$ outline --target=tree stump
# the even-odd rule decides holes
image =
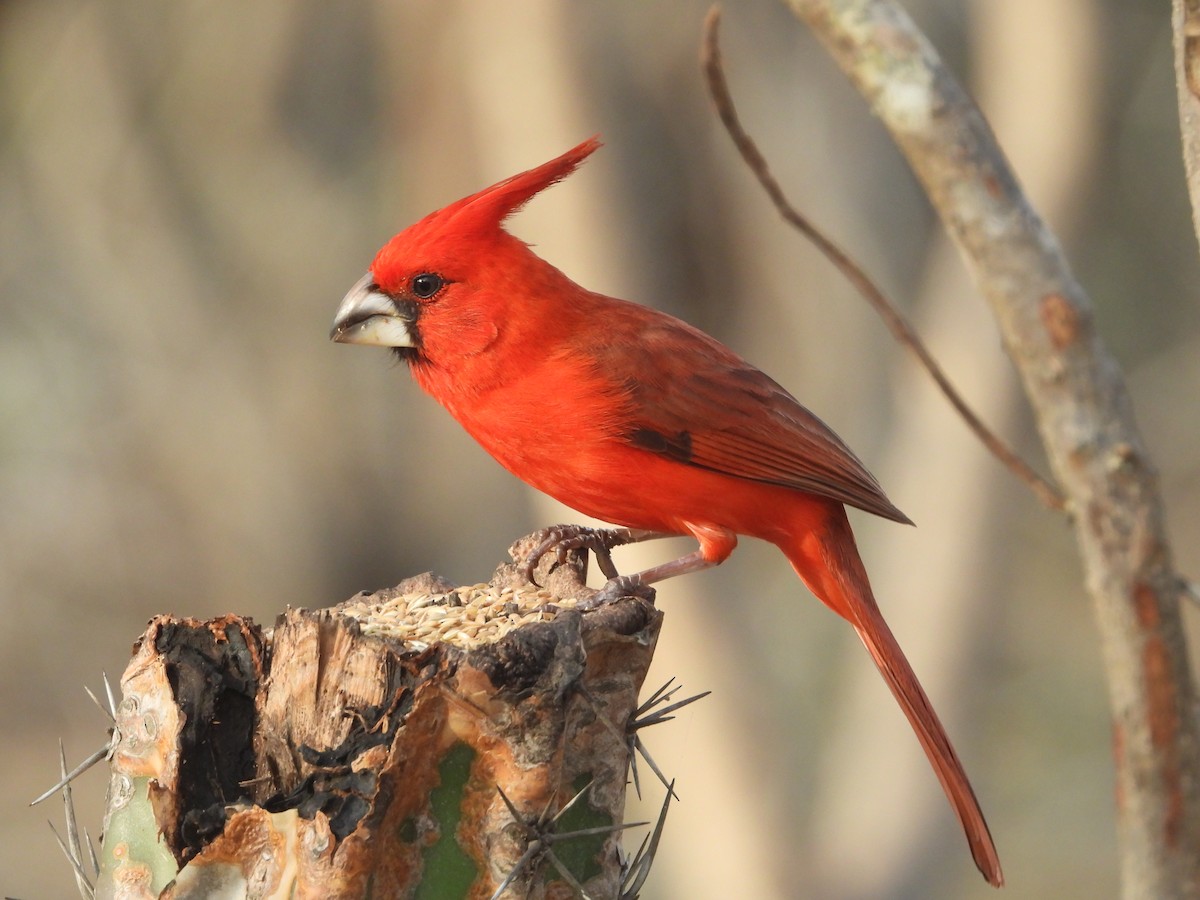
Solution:
[[[512,565],[501,566],[490,583],[460,588],[428,574],[324,610],[287,610],[270,630],[234,614],[208,621],[160,616],[151,621],[122,679],[97,897],[488,898],[507,882],[504,898],[618,897],[623,872],[618,847],[632,743],[630,724],[661,624],[661,612],[633,597],[582,614],[572,606],[591,592],[583,583],[587,559],[574,554],[556,567],[544,561],[537,589]]]

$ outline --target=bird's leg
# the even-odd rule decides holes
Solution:
[[[687,529],[700,544],[699,549],[680,558],[631,575],[611,577],[603,588],[580,605],[585,609],[593,608],[631,594],[653,600],[653,591],[648,586],[653,583],[673,577],[710,568],[720,564],[730,555],[737,544],[737,536],[731,529],[711,524],[687,523]]]
[[[570,550],[589,549],[595,555],[598,566],[606,578],[611,580],[620,577],[611,558],[611,550],[615,547],[627,544],[673,536],[668,534],[644,530],[625,528],[600,529],[579,525],[564,524],[549,527],[538,533],[539,542],[527,557],[522,567],[523,576],[531,583],[535,584],[534,575],[536,567],[542,556],[553,550],[561,563],[565,561],[566,555]]]
[[[625,596],[642,596],[653,601],[653,591],[648,588],[650,584],[676,576],[703,570],[719,564],[720,560],[714,560],[706,557],[703,549],[699,549],[683,557],[630,575],[610,577],[609,581],[592,596],[577,604],[577,609],[593,609]]]

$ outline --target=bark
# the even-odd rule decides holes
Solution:
[[[618,848],[631,746],[627,731],[660,628],[661,614],[641,600],[627,599],[584,614],[571,607],[584,594],[582,561],[572,558],[536,589],[512,565],[500,567],[491,584],[457,588],[428,574],[324,610],[287,610],[270,630],[234,614],[208,621],[159,616],[151,622],[125,673],[106,818],[99,897],[490,897],[515,872],[503,897],[575,897],[580,885],[592,897],[617,897],[623,874]]]
[[[980,662],[993,657],[996,625],[1011,616],[1000,593],[987,587],[1000,581],[1002,564],[993,553],[1009,539],[1014,505],[1000,500],[1003,493],[1023,500],[1010,479],[947,413],[945,401],[923,383],[926,374],[912,365],[899,369],[893,392],[903,410],[873,470],[920,525],[901,541],[886,543],[873,554],[870,567],[873,583],[882,586],[889,624],[902,640],[970,772],[995,834],[1002,838],[1006,801],[990,765],[996,758],[995,746],[973,737],[991,701]],[[1091,0],[984,0],[970,6],[972,89],[1046,219],[1074,232],[1083,191],[1095,174],[1098,35]],[[879,771],[877,748],[888,740],[897,724],[878,713],[876,673],[857,666],[842,674],[836,743],[819,770],[815,841],[828,896],[875,897],[900,893],[895,886],[929,876],[934,849],[958,836],[949,834],[943,798],[925,783],[926,759],[915,749],[894,754],[886,771]],[[948,240],[933,245],[914,304],[914,327],[982,419],[1000,435],[1013,435],[1021,396],[1010,362],[993,340],[995,326],[984,304],[962,302],[972,288]],[[865,792],[885,815],[864,822],[854,800]],[[1002,842],[1006,871],[1021,865],[1010,833]],[[869,860],[856,859],[853,849],[866,843],[875,849]],[[1007,785],[1017,770],[1001,766]],[[1048,817],[1040,827],[1053,828],[1060,824]],[[1066,124],[1061,128],[1046,129],[1047,120]],[[891,827],[903,815],[907,828]],[[913,566],[914,559],[932,561],[931,565]]]
[[[1101,638],[1113,720],[1118,825],[1125,897],[1192,897],[1200,894],[1200,762],[1194,718],[1195,696],[1180,618],[1181,581],[1173,570],[1155,471],[1136,426],[1122,374],[1095,330],[1091,303],[1069,269],[1054,238],[1025,198],[982,116],[902,9],[884,0],[790,0],[793,11],[811,27],[887,127],[923,185],[999,323],[1005,347],[1018,368],[1052,466],[1066,497]]]
[[[1200,0],[1172,0],[1172,17],[1175,70],[1183,155],[1196,235],[1200,239]]]

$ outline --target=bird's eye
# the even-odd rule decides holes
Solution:
[[[412,280],[411,285],[413,294],[422,299],[428,299],[438,292],[444,284],[444,280],[440,276],[430,273],[416,275]]]

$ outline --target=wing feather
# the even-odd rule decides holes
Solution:
[[[833,499],[898,522],[911,522],[887,497],[877,481],[835,433],[776,382],[707,335],[666,316],[664,322],[644,323],[636,342],[614,342],[607,354],[645,353],[652,359],[655,376],[628,381],[628,404],[622,434],[634,445],[683,463],[750,480],[774,484]]]

